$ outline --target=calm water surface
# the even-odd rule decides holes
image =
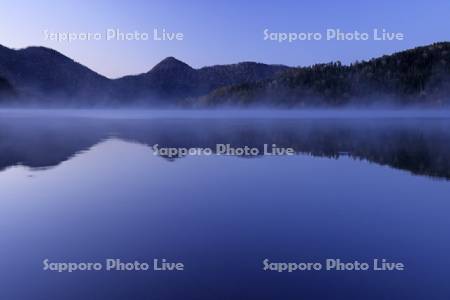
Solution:
[[[286,116],[282,118],[263,116],[231,118],[224,116],[212,118],[137,114],[119,117],[115,114],[60,114],[12,112],[0,112],[0,299],[352,299],[450,299],[450,119],[443,117],[331,117]],[[63,273],[42,271],[45,258],[55,262],[102,262],[107,258],[119,258],[124,261],[152,262],[155,257],[185,263],[185,272],[85,272]],[[406,270],[401,272],[319,271],[284,273],[262,271],[265,258],[275,262],[323,262],[328,258],[339,258],[344,261],[370,262],[376,257],[406,264]],[[155,144],[166,147],[214,147],[218,143],[259,148],[274,143],[281,147],[292,147],[297,153],[293,156],[190,156],[173,159],[154,155],[151,148]]]

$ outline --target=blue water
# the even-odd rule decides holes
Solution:
[[[450,120],[445,118],[337,118],[232,119],[172,118],[119,118],[87,116],[59,116],[20,114],[0,119],[0,299],[398,299],[450,299],[448,280],[450,273],[450,173],[449,164]],[[150,147],[156,143],[168,146],[204,147],[220,143],[256,146],[269,143],[293,147],[298,154],[291,156],[192,156],[170,159],[154,155]],[[184,263],[186,270],[178,272],[132,271],[127,272],[109,271],[61,273],[42,270],[44,258],[56,262],[102,262],[107,258],[118,258],[124,261],[152,262],[155,257]],[[344,261],[371,262],[375,257],[405,264],[407,270],[386,272],[364,271],[321,271],[283,272],[263,271],[263,262],[266,258],[274,262],[322,262],[328,258],[339,258]]]

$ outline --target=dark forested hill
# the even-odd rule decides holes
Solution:
[[[109,88],[110,80],[105,77],[100,75],[56,51],[48,48],[40,47],[31,47],[19,50],[15,50],[0,46],[0,76],[6,78],[17,91],[19,95],[25,98],[37,98],[45,101],[51,98],[59,97],[65,99],[72,98],[76,98],[76,101],[84,101],[89,102],[85,98],[93,95],[97,98],[100,96],[107,97],[106,93]]]
[[[215,89],[236,84],[248,83],[272,78],[289,68],[285,66],[269,65],[251,62],[246,62],[237,64],[206,67],[199,69],[195,69],[186,64],[172,57],[167,57],[148,72],[143,74],[116,79],[114,83],[116,91],[116,96],[125,101],[128,99],[146,99],[146,98],[175,101],[182,104],[186,98],[196,97],[207,94]]]
[[[56,51],[48,48],[40,47],[32,47],[16,50],[0,46],[0,77],[5,78],[14,88],[23,104],[30,101],[46,104],[50,102],[54,104],[88,105],[109,104],[130,104],[137,103],[149,105],[160,104],[164,105],[185,104],[185,100],[207,94],[214,89],[230,85],[244,83],[273,78],[280,72],[289,69],[284,66],[275,66],[249,62],[229,65],[206,67],[197,70],[172,57],[164,59],[147,73],[125,77],[113,80],[100,75]]]
[[[322,64],[306,67],[289,69],[273,79],[224,87],[216,90],[200,100],[203,105],[237,104],[241,105],[262,104],[269,104],[295,106],[338,106],[350,104],[363,105],[378,103],[400,105],[412,104],[441,105],[450,104],[450,43],[446,42],[417,48],[346,66],[337,63]]]
[[[227,65],[219,65],[201,68],[198,71],[201,83],[206,86],[206,90],[211,90],[226,86],[254,82],[262,80],[271,79],[285,71],[289,70],[291,68],[281,65],[270,65],[252,62],[240,62],[242,63]]]
[[[4,78],[0,77],[0,102],[6,100],[7,100],[12,97],[15,96],[15,92],[14,89],[10,83]]]
[[[329,106],[386,104],[393,105],[427,105],[440,106],[449,104],[450,86],[450,42],[444,42],[413,49],[349,65],[343,65],[339,62],[294,68],[284,66],[247,62],[229,65],[219,65],[195,69],[173,57],[166,58],[146,73],[113,80],[100,75],[54,50],[42,47],[32,47],[16,50],[0,46],[0,89],[7,93],[15,92],[16,98],[25,103],[30,100],[43,105],[50,103],[77,105],[117,104],[122,105],[138,103],[150,106],[155,105],[176,105],[200,107],[204,106],[233,105],[320,106]]]

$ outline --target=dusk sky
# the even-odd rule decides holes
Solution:
[[[19,1],[2,1],[0,13],[0,44],[8,47],[19,48],[35,45],[50,47],[57,50],[103,75],[113,78],[129,74],[144,73],[166,56],[174,56],[196,68],[207,65],[235,63],[242,61],[250,61],[297,66],[339,60],[346,63],[378,56],[434,42],[450,40],[450,0],[418,1],[355,1],[327,1],[323,0],[307,1],[213,1],[122,1],[86,1],[82,0],[54,1]],[[333,40],[281,42],[264,40],[264,29],[274,32],[316,32],[325,33],[328,28],[339,28],[345,32],[359,31],[372,33],[373,29],[385,29],[390,32],[399,32],[405,35],[404,41],[339,41]],[[105,33],[108,28],[118,29],[122,32],[136,31],[150,33],[150,39],[145,41],[109,41],[105,39],[85,41],[58,41],[46,40],[44,31],[56,33]],[[183,41],[153,41],[153,31],[155,29],[183,33]]]

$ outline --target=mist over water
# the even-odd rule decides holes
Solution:
[[[80,117],[99,118],[122,119],[133,119],[140,118],[144,119],[161,118],[201,119],[210,118],[266,118],[271,119],[294,118],[302,118],[306,119],[317,118],[364,118],[368,119],[379,118],[450,118],[450,109],[388,109],[384,108],[372,109],[351,108],[341,109],[310,109],[256,108],[247,108],[241,109],[233,108],[225,109],[221,108],[213,109],[162,109],[128,108],[112,108],[108,109],[102,108],[80,108],[76,109],[70,108],[60,108],[56,109],[46,108],[0,108],[0,117],[4,118],[13,117]]]

